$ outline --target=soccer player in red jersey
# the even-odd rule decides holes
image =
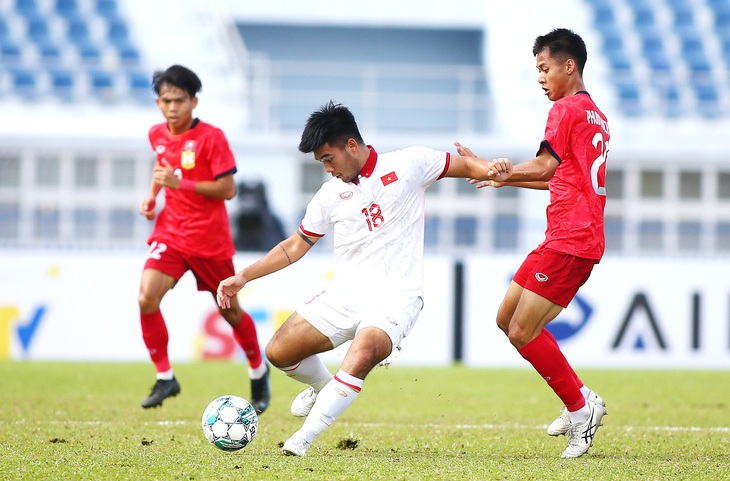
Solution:
[[[562,454],[563,458],[576,458],[588,451],[606,410],[603,399],[584,385],[563,355],[556,340],[545,327],[568,305],[603,255],[605,244],[604,230],[605,184],[606,162],[610,136],[606,118],[586,91],[582,75],[587,56],[585,44],[580,36],[568,29],[557,29],[536,38],[533,49],[538,71],[538,82],[553,105],[549,113],[544,137],[534,159],[515,165],[497,181],[477,182],[479,187],[505,185],[550,190],[550,202],[547,208],[547,227],[545,240],[529,254],[513,278],[497,314],[497,324],[508,336],[511,343],[547,382],[564,404],[563,413],[547,428],[550,435],[568,434],[569,444]],[[459,155],[474,155],[471,151],[456,142]]]
[[[180,386],[173,373],[167,351],[168,331],[159,306],[162,298],[189,269],[197,280],[198,290],[208,291],[215,296],[219,280],[235,273],[233,259],[235,253],[225,201],[234,197],[236,190],[233,175],[238,171],[228,141],[221,130],[194,117],[193,112],[198,103],[197,94],[203,86],[196,74],[185,67],[174,65],[164,71],[157,71],[153,77],[153,89],[157,96],[156,102],[166,121],[153,126],[149,132],[149,140],[157,157],[149,193],[140,204],[139,212],[150,220],[157,219],[148,241],[150,247],[142,275],[139,299],[142,335],[157,372],[157,380],[150,395],[141,402],[144,408],[160,406],[165,398],[180,394]],[[232,327],[234,336],[248,358],[252,404],[260,414],[270,403],[269,369],[262,356],[253,319],[245,312],[234,297],[229,307],[218,311]],[[164,208],[156,215],[156,196],[164,188],[165,194]]]

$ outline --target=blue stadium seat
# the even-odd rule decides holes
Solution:
[[[63,58],[61,48],[56,44],[49,43],[44,45],[40,46],[38,51],[41,64],[47,67],[61,65]]]
[[[55,0],[55,5],[54,10],[56,14],[64,18],[76,18],[80,16],[80,12],[77,0]]]
[[[145,73],[137,71],[129,73],[127,77],[129,84],[129,88],[130,94],[133,100],[141,104],[148,105],[153,101],[154,97],[151,88],[151,77]]]
[[[101,49],[91,42],[88,42],[77,46],[77,51],[81,60],[82,64],[88,67],[93,67],[98,66],[101,62]]]
[[[119,58],[121,66],[126,69],[136,68],[139,67],[141,60],[141,56],[139,50],[129,42],[124,44],[117,44],[117,51]]]
[[[116,0],[95,0],[95,12],[100,16],[108,20],[115,19],[119,17],[118,13],[117,4]]]
[[[5,19],[6,18],[0,17],[0,42],[3,42],[7,40],[10,40],[11,36],[10,28],[9,27]]]
[[[2,61],[2,65],[8,67],[17,66],[21,65],[23,57],[21,47],[17,44],[13,42],[7,41],[0,44],[0,60]]]
[[[624,113],[629,116],[637,116],[643,113],[640,104],[640,91],[636,83],[630,80],[621,80],[616,82],[616,86],[619,99],[619,105]]]
[[[107,39],[111,44],[116,46],[128,44],[130,40],[129,37],[129,30],[126,22],[120,19],[114,19],[109,22],[109,27],[107,35]]]
[[[50,84],[51,92],[54,96],[63,101],[68,102],[72,101],[74,97],[74,89],[75,79],[74,75],[70,70],[62,69],[53,69],[48,72],[50,79]]]
[[[35,100],[37,96],[37,78],[31,70],[24,68],[14,68],[10,70],[11,86],[16,95],[25,100]]]
[[[93,96],[101,100],[112,100],[114,91],[114,82],[113,75],[109,72],[98,70],[91,70],[89,73],[89,79],[91,92]]]
[[[698,104],[699,113],[704,117],[713,118],[721,114],[719,103],[719,93],[716,86],[711,83],[697,83],[693,88]]]
[[[69,19],[68,24],[67,37],[70,42],[77,46],[89,43],[91,40],[90,30],[87,21],[81,17],[77,17]]]
[[[52,42],[48,21],[42,15],[37,15],[33,16],[29,16],[27,20],[27,38],[38,45],[44,45]]]
[[[678,117],[685,114],[684,108],[682,107],[680,95],[678,87],[673,83],[668,83],[668,84],[658,89],[659,98],[661,103],[660,108],[665,115],[669,117]]]
[[[39,15],[39,10],[37,4],[35,0],[16,0],[14,10],[20,15],[26,17],[30,17]]]

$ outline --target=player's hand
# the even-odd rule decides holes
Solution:
[[[218,306],[223,309],[227,309],[230,308],[230,300],[243,288],[246,283],[246,279],[240,275],[235,275],[222,280],[218,287],[216,295]]]
[[[471,184],[476,185],[476,188],[479,189],[486,187],[490,187],[498,188],[506,185],[506,183],[493,180],[482,181],[482,180],[470,178],[466,180]]]
[[[156,162],[153,172],[153,180],[156,185],[177,189],[180,184],[180,179],[175,174],[173,167],[164,157],[157,164]]]
[[[477,157],[470,149],[462,145],[457,141],[455,141],[454,144],[456,148],[457,152],[460,156],[469,157]]]
[[[487,179],[484,179],[490,181],[498,179],[502,181],[506,180],[512,173],[513,168],[512,164],[510,160],[506,158],[498,158],[492,160],[487,167]]]
[[[139,210],[140,214],[144,216],[151,221],[155,219],[156,215],[155,209],[156,203],[154,198],[149,198],[144,200],[140,203]]]

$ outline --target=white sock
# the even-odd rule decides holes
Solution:
[[[590,409],[587,402],[585,406],[576,411],[569,411],[570,420],[572,424],[581,424],[586,422],[590,416]]]
[[[248,370],[250,379],[259,379],[263,377],[266,373],[267,368],[266,366],[266,362],[262,362],[259,367],[255,368],[251,368],[250,365]]]
[[[301,428],[295,435],[303,438],[310,444],[335,421],[355,400],[363,384],[364,381],[339,370],[335,377],[324,386],[319,393],[315,403]]]
[[[580,390],[584,397],[585,398],[587,399],[591,391],[587,386],[583,385],[580,389]]]
[[[157,375],[157,379],[160,380],[172,380],[174,376],[174,373],[172,369],[169,370],[164,372],[158,372]]]
[[[312,386],[316,392],[320,392],[325,385],[333,378],[332,374],[323,363],[318,355],[314,355],[306,358],[296,365],[280,369],[289,377],[302,383]]]

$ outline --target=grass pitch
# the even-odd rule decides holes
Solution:
[[[273,404],[260,418],[259,432],[250,446],[231,454],[216,449],[204,439],[200,426],[201,413],[209,401],[222,394],[250,395],[245,365],[220,361],[174,365],[183,390],[180,396],[166,400],[162,408],[144,410],[138,405],[154,382],[154,371],[149,364],[16,362],[0,361],[0,480],[8,480],[326,480],[590,480],[730,480],[730,372],[607,370],[579,370],[580,376],[606,399],[608,413],[589,453],[574,461],[559,458],[567,442],[566,437],[552,438],[545,433],[546,424],[559,414],[560,402],[541,378],[530,369],[417,368],[394,366],[374,370],[357,400],[311,447],[307,459],[280,456],[280,444],[302,424],[289,413],[289,403],[303,387],[278,372],[272,372]]]

